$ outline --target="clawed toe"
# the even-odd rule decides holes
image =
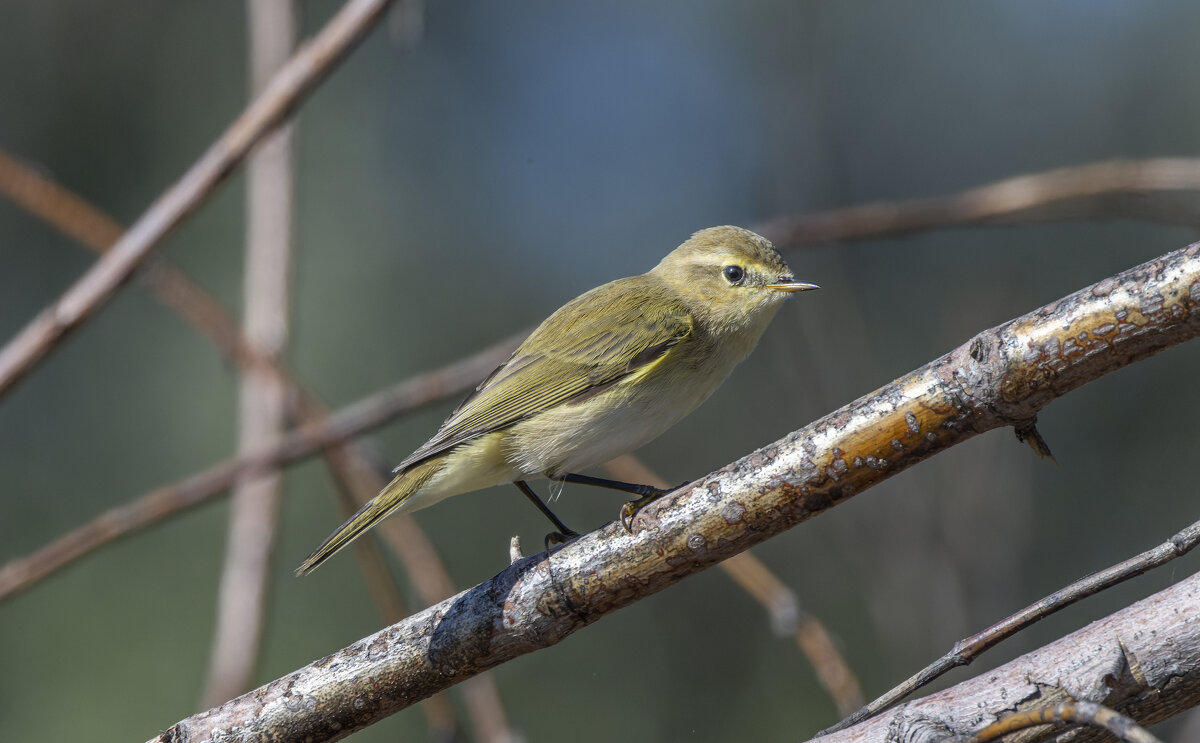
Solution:
[[[647,505],[672,491],[668,490],[662,490],[656,488],[636,500],[625,503],[621,508],[619,516],[619,520],[628,533],[633,533],[633,521],[638,513]]]

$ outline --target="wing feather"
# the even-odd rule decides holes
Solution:
[[[681,303],[664,298],[662,289],[643,275],[612,282],[580,296],[553,314],[449,416],[437,433],[396,468],[398,472],[475,437],[506,428],[549,408],[598,392],[655,363],[693,332],[692,316]]]

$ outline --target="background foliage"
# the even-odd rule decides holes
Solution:
[[[298,253],[291,361],[310,386],[336,406],[534,324],[567,299],[601,282],[646,270],[696,228],[869,201],[945,193],[1018,173],[1118,157],[1195,154],[1200,146],[1200,71],[1193,51],[1200,6],[1187,2],[956,3],[626,2],[595,6],[530,0],[522,3],[430,2],[418,45],[381,29],[301,108]],[[1006,432],[990,433],[894,479],[757,551],[837,635],[871,697],[945,650],[957,639],[1075,578],[1149,546],[1193,519],[1199,350],[1192,344],[1105,378],[1050,406],[1039,424],[1060,464],[1039,462]],[[641,454],[671,482],[700,475],[937,356],[975,332],[1195,238],[1195,229],[1112,222],[944,232],[788,252],[796,274],[825,288],[787,304],[755,354],[707,405]],[[244,11],[241,3],[44,2],[0,5],[0,143],[127,222],[194,159],[241,107],[246,93]],[[105,509],[229,455],[234,445],[235,376],[214,351],[134,284],[0,403],[0,562],[24,554]],[[11,672],[0,674],[0,719],[13,740],[142,740],[194,710],[207,656],[227,509],[213,504],[109,548],[0,606],[0,655]],[[495,671],[514,727],[536,742],[568,730],[577,741],[792,739],[833,723],[836,714],[790,640],[774,638],[760,609],[713,570],[604,621],[558,646]],[[323,469],[313,462],[292,469],[261,680],[269,680],[378,628],[353,559],[339,559],[302,581],[289,571],[338,522]],[[453,499],[419,516],[464,588],[502,568],[511,533],[537,544],[546,526],[513,487]],[[0,203],[0,337],[9,337],[91,263],[90,255],[6,203]],[[240,300],[242,208],[240,176],[164,245],[165,254],[232,306]],[[1055,616],[980,662],[996,664],[1195,570],[1195,557]],[[451,407],[447,403],[385,428],[373,441],[396,462],[422,442]],[[570,524],[595,526],[614,517],[620,498],[569,487],[556,509]],[[353,738],[370,742],[424,736],[423,718],[411,709]],[[304,3],[310,30],[337,5]]]

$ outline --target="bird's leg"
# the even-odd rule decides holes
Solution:
[[[563,543],[579,536],[577,532],[570,529],[556,516],[526,482],[518,480],[513,482],[520,491],[526,495],[549,520],[553,523],[557,530],[545,536],[545,545],[548,550],[551,545]]]
[[[549,478],[555,480],[604,487],[634,494],[639,495],[638,499],[625,503],[620,510],[619,519],[628,532],[632,533],[632,522],[637,513],[648,504],[672,491],[662,489],[647,485],[629,483],[570,473],[566,473]]]
[[[652,499],[660,497],[671,491],[657,488],[649,485],[629,483],[584,475],[569,473],[565,473],[561,475],[550,476],[549,479],[564,482],[575,483],[608,488],[630,493]]]

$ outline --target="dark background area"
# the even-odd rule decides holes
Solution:
[[[1200,72],[1195,51],[1200,5],[1193,2],[760,2],[553,3],[430,2],[423,38],[413,46],[381,27],[300,108],[297,255],[290,363],[334,407],[530,327],[578,292],[647,269],[696,229],[869,201],[941,194],[1022,173],[1113,158],[1197,154]],[[1074,579],[1153,545],[1194,519],[1198,347],[1192,343],[1102,379],[1049,406],[1039,424],[1059,463],[1039,461],[1006,430],[981,435],[755,550],[832,631],[873,698],[969,634]],[[974,333],[1197,238],[1195,229],[1114,221],[948,231],[785,252],[798,277],[824,287],[788,302],[753,355],[706,405],[639,454],[670,482],[701,476],[953,348]],[[0,2],[0,145],[128,223],[189,165],[239,111],[246,97],[244,6],[238,3]],[[229,456],[235,446],[236,371],[135,281],[0,402],[0,563],[25,554],[107,509]],[[9,740],[141,741],[196,710],[211,636],[228,506],[222,500],[108,547],[0,606],[0,717]],[[529,741],[802,740],[837,717],[792,639],[772,636],[765,613],[718,571],[708,571],[495,672],[513,727]],[[354,560],[343,556],[301,581],[290,571],[339,521],[324,468],[312,461],[290,469],[261,679],[263,683],[375,631],[380,623]],[[537,545],[547,526],[511,486],[455,498],[418,515],[462,588],[502,570],[511,534]],[[0,202],[0,338],[9,338],[91,264],[91,255],[7,202]],[[243,241],[243,180],[238,176],[161,246],[163,253],[234,308],[239,304]],[[1192,557],[1061,613],[948,678],[962,679],[1077,628],[1197,569]],[[454,404],[449,401],[382,428],[371,441],[396,462],[425,440]],[[621,497],[569,486],[555,508],[569,524],[594,527],[613,519]],[[423,715],[413,708],[351,738],[362,742],[425,738]],[[309,32],[338,5],[304,2]],[[1169,742],[1182,725],[1158,729]]]

